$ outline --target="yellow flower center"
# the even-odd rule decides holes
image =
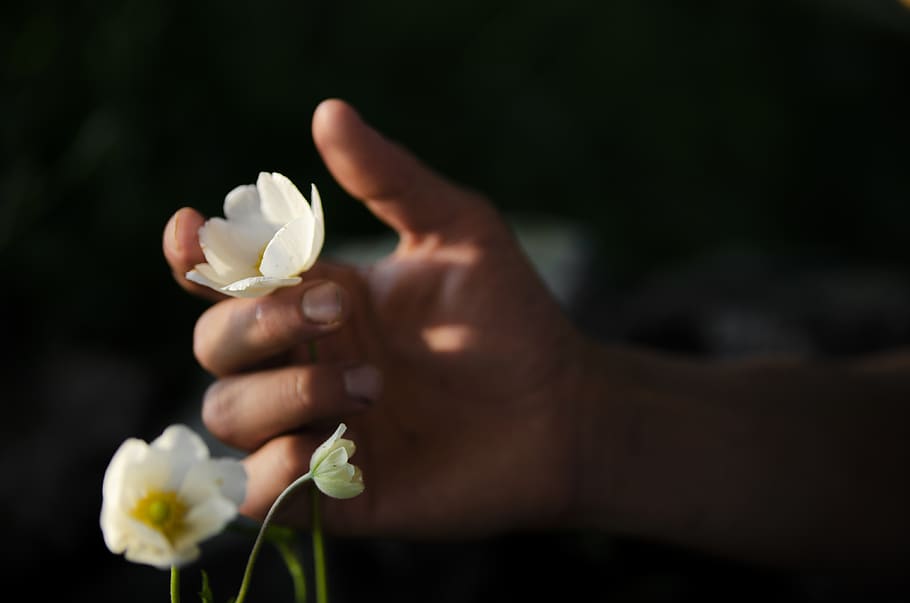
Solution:
[[[173,544],[176,538],[184,529],[184,518],[187,512],[187,507],[178,497],[176,492],[152,490],[139,500],[131,513],[133,517],[161,533]]]

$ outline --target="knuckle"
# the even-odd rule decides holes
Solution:
[[[210,372],[214,372],[215,367],[214,363],[214,359],[206,325],[206,316],[205,314],[196,322],[193,333],[193,352],[194,356],[202,367]]]
[[[202,413],[203,424],[219,439],[230,440],[233,435],[232,422],[233,406],[223,381],[217,381],[209,386],[203,396]]]
[[[273,342],[280,345],[293,344],[302,325],[302,320],[299,312],[292,311],[288,306],[277,304],[275,299],[270,299],[257,303],[253,311],[253,326],[255,339],[266,342]]]
[[[308,368],[297,368],[286,373],[280,384],[280,398],[282,411],[287,420],[297,424],[302,424],[313,419],[316,411],[314,401],[319,399],[320,395],[316,390],[318,383],[313,371]]]
[[[283,399],[286,405],[286,410],[296,415],[299,414],[301,409],[309,405],[310,400],[309,389],[312,381],[307,372],[296,370],[291,373],[283,380],[282,389]]]

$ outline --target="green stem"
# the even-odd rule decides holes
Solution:
[[[327,584],[324,544],[321,517],[321,498],[319,488],[312,488],[313,497],[312,502],[312,534],[316,597],[316,603],[328,603]]]
[[[308,472],[296,480],[283,491],[276,499],[273,503],[261,525],[248,560],[239,591],[234,603],[243,603],[248,590],[254,564],[264,541],[267,528],[274,514],[285,498],[303,484],[311,479],[311,474]]]
[[[294,546],[295,542],[276,542],[275,545],[285,563],[292,579],[294,591],[294,603],[305,603],[307,594],[304,568],[298,556]]]
[[[170,587],[170,595],[172,603],[180,603],[180,572],[177,566],[171,566]]]

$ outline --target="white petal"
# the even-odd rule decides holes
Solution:
[[[239,461],[234,459],[223,458],[213,460],[215,465],[213,470],[222,495],[235,504],[239,506],[245,500],[248,477],[243,464]]]
[[[324,223],[324,215],[320,196],[315,184],[311,184],[311,201],[310,199],[311,210],[317,222]]]
[[[273,181],[282,193],[291,208],[293,218],[299,217],[304,208],[309,209],[307,201],[299,190],[290,179],[279,173],[273,172],[271,175]]]
[[[184,519],[185,530],[180,535],[174,545],[178,550],[202,541],[221,532],[224,528],[237,514],[237,508],[231,501],[219,496],[208,499],[202,503],[191,508]]]
[[[335,443],[345,432],[347,428],[344,423],[340,423],[336,430],[328,439],[318,446],[311,456],[310,465],[310,472],[314,471],[322,462],[334,448]]]
[[[175,424],[167,427],[150,445],[154,448],[171,452],[179,457],[194,460],[209,459],[209,450],[203,439],[195,432],[184,424]]]
[[[250,222],[253,221],[264,221],[260,206],[260,199],[256,185],[242,185],[234,188],[226,195],[224,203],[224,216],[230,221]]]
[[[338,464],[330,464],[326,461],[320,466],[320,470],[314,474],[314,481],[347,481],[351,479],[355,472],[355,466],[350,463],[346,462]]]
[[[177,424],[166,428],[160,436],[150,443],[152,450],[150,457],[154,456],[154,452],[159,451],[167,453],[167,459],[170,464],[171,477],[166,490],[178,490],[189,470],[201,461],[209,458],[209,451],[201,437],[185,425]]]
[[[189,469],[179,487],[178,494],[179,499],[191,507],[205,503],[208,499],[221,497],[220,490],[212,473],[209,462],[200,462]]]
[[[148,444],[140,439],[130,438],[122,443],[113,456],[104,474],[102,489],[105,503],[117,504],[121,493],[124,488],[124,481],[129,471],[130,466],[140,463],[147,456]]]
[[[150,489],[167,491],[176,489],[182,476],[175,469],[174,459],[169,452],[149,447],[140,462],[130,464],[123,478],[120,500],[116,503],[124,508],[132,508],[141,497]]]
[[[207,262],[223,279],[232,281],[258,274],[257,266],[260,251],[269,240],[269,233],[229,222],[221,218],[211,218],[199,229],[199,241]]]
[[[138,543],[126,551],[125,558],[131,562],[149,565],[159,569],[166,570],[174,566],[181,567],[185,566],[199,558],[201,552],[198,546],[192,546],[178,551],[171,548],[166,549],[150,546],[145,543]]]
[[[233,247],[228,232],[228,223],[226,219],[216,217],[207,220],[199,229],[198,234],[199,242],[207,261],[216,272],[226,275],[234,271],[236,266],[243,264],[246,259],[233,251]]]
[[[341,466],[348,464],[349,457],[348,450],[340,444],[346,440],[338,440],[331,451],[324,458],[317,468],[314,474],[317,474],[329,471]]]
[[[154,566],[162,569],[166,569],[173,565],[180,565],[192,559],[177,554],[171,544],[162,533],[134,519],[126,519],[127,524],[126,529],[131,536],[125,552],[125,558],[130,561]]]
[[[337,445],[345,449],[347,458],[353,456],[356,450],[356,446],[354,442],[348,439],[341,438],[338,441]]]
[[[190,545],[175,551],[174,551],[172,560],[169,566],[173,566],[182,567],[194,561],[199,558],[201,551],[199,547],[195,545]]]
[[[124,552],[127,546],[129,533],[123,524],[122,517],[122,510],[118,508],[112,503],[107,500],[103,500],[102,509],[100,519],[100,523],[105,543],[109,550],[115,554],[119,554]]]
[[[237,187],[226,195],[224,202],[224,216],[232,228],[231,234],[235,239],[234,244],[239,245],[244,245],[243,254],[255,255],[257,260],[262,250],[282,224],[273,225],[268,223],[262,213],[258,192],[254,184],[247,184]]]
[[[318,257],[322,249],[324,241],[324,215],[320,196],[315,185],[311,183],[311,209],[315,220],[314,237],[310,254],[312,262]]]
[[[185,277],[192,282],[215,289],[219,289],[233,282],[223,278],[207,263],[197,264],[194,269],[186,273]]]
[[[306,212],[312,213],[303,196],[291,181],[279,173],[271,173],[261,172],[257,180],[257,188],[259,193],[262,213],[267,221],[275,225],[281,225],[286,224]]]
[[[262,296],[272,292],[277,288],[291,286],[298,284],[303,281],[300,277],[282,278],[275,278],[262,276],[245,278],[220,288],[221,292],[234,297],[242,297],[246,298]]]
[[[353,475],[349,478],[334,480],[336,479],[313,479],[317,486],[323,493],[334,498],[345,499],[354,497],[362,493],[365,488],[360,468],[347,465],[354,468]]]
[[[314,219],[311,213],[308,211],[290,222],[278,231],[266,247],[258,270],[265,276],[278,277],[286,277],[296,275],[311,267],[315,260],[310,254],[313,245],[314,235]]]
[[[180,488],[179,497],[192,505],[211,497],[225,497],[236,505],[240,505],[245,497],[247,481],[247,475],[241,462],[235,459],[223,458],[219,459],[208,459],[194,465],[186,475]]]

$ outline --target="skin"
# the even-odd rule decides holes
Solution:
[[[299,285],[256,299],[229,299],[185,280],[184,273],[203,259],[196,234],[205,218],[190,207],[178,210],[165,227],[162,247],[179,285],[214,302],[198,320],[193,343],[197,359],[217,380],[204,396],[203,418],[208,429],[224,443],[250,452],[245,461],[250,481],[242,513],[261,519],[284,487],[307,470],[311,452],[343,420],[359,449],[351,461],[362,468],[367,490],[356,499],[326,502],[326,529],[338,534],[435,538],[476,536],[513,529],[590,528],[656,539],[774,565],[903,566],[910,552],[908,465],[910,458],[910,360],[906,353],[839,363],[820,364],[778,358],[729,363],[699,362],[595,342],[573,326],[545,287],[504,222],[485,198],[444,178],[363,122],[349,104],[333,99],[321,103],[312,116],[313,139],[325,163],[338,183],[399,235],[397,250],[371,266],[357,268],[320,260]],[[300,303],[307,290],[326,284],[337,288],[338,316],[317,322],[307,319]],[[349,392],[344,375],[371,366],[382,375],[382,390]],[[281,520],[306,527],[309,509],[304,496],[283,508]],[[316,342],[317,361],[310,356],[310,342]]]

